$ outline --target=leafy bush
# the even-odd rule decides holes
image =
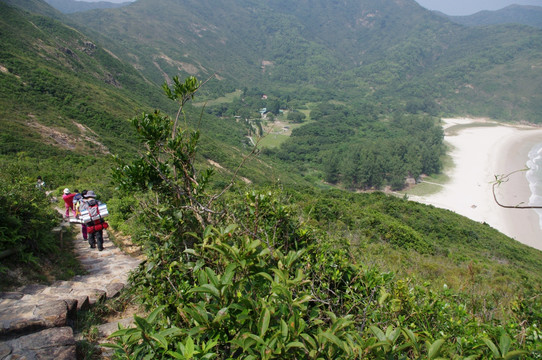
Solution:
[[[58,217],[52,209],[50,203],[43,190],[38,189],[21,166],[10,162],[1,163],[3,169],[0,175],[0,253],[14,253],[17,259],[25,261],[34,261],[36,255],[53,252],[57,249],[56,239],[51,231],[53,227],[57,225]]]
[[[465,358],[516,358],[525,354],[540,357],[540,319],[536,299],[518,300],[516,307],[530,309],[530,318],[519,311],[516,319],[505,321],[484,318],[468,295],[445,287],[437,291],[427,285],[421,286],[411,279],[396,279],[394,275],[358,264],[352,256],[349,243],[337,240],[331,241],[326,233],[302,223],[296,210],[282,191],[264,189],[248,191],[242,195],[222,192],[212,195],[205,191],[210,172],[199,173],[193,166],[200,133],[176,128],[178,122],[156,113],[133,120],[148,151],[142,159],[118,169],[116,177],[122,187],[138,189],[138,215],[145,225],[141,235],[147,252],[147,259],[131,277],[133,291],[152,312],[147,318],[136,317],[136,329],[122,329],[111,335],[115,342],[107,346],[114,348],[117,358],[134,359],[300,359]],[[415,248],[421,253],[431,253],[433,247],[412,228],[392,219],[402,212],[398,203],[383,198],[380,205],[387,206],[387,216],[372,210],[361,212],[361,223],[371,236],[378,237],[398,247]],[[183,104],[195,92],[194,81],[190,79],[183,84],[176,80],[175,88],[165,92]],[[338,219],[343,209],[336,205],[328,212]],[[325,205],[312,208],[322,217]],[[357,222],[353,215],[350,224]]]

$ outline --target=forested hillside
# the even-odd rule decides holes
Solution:
[[[118,357],[221,359],[318,359],[447,358],[466,359],[537,358],[542,357],[541,254],[487,226],[450,212],[380,193],[354,193],[330,187],[377,190],[386,185],[401,189],[406,177],[441,171],[444,149],[439,114],[471,114],[510,120],[540,122],[542,59],[541,31],[521,26],[497,26],[473,30],[439,18],[410,0],[370,1],[139,0],[122,8],[63,15],[41,0],[0,0],[0,235],[1,275],[29,266],[39,270],[40,260],[62,252],[57,239],[50,232],[57,222],[45,193],[35,186],[36,175],[42,175],[55,196],[66,186],[93,189],[108,205],[111,228],[128,236],[144,249],[147,259],[132,276],[131,301],[141,303],[151,314],[145,318],[137,317],[135,329],[120,330],[110,339]]]
[[[241,0],[217,3],[210,1],[141,0],[119,10],[97,10],[93,13],[74,15],[72,19],[114,41],[109,42],[114,52],[138,68],[154,81],[162,81],[165,74],[180,72],[183,76],[194,75],[204,78],[215,73],[238,88],[255,87],[265,90],[286,91],[291,88],[299,97],[312,98],[322,90],[321,97],[352,101],[361,98],[391,106],[398,103],[412,111],[459,113],[509,120],[540,122],[539,109],[540,100],[542,32],[533,28],[505,27],[490,29],[464,28],[423,9],[412,0],[374,2],[370,1],[349,1],[338,3],[320,0],[289,2],[275,0],[262,3]],[[505,87],[496,85],[506,83]]]

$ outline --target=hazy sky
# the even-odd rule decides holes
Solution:
[[[498,10],[512,4],[525,5],[531,5],[542,6],[542,0],[416,0],[420,5],[430,10],[437,10],[449,15],[470,15],[482,10]]]
[[[449,15],[470,15],[482,10],[498,10],[512,4],[531,5],[542,6],[542,0],[416,0],[420,5],[430,10],[437,10]],[[136,0],[105,0],[114,3],[131,2]],[[104,0],[81,0],[89,2],[104,1]]]
[[[112,3],[117,3],[132,2],[136,0],[75,0],[78,1],[91,2],[95,2],[104,1]]]

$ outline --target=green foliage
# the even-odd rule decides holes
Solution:
[[[51,207],[50,201],[45,194],[45,190],[36,188],[34,179],[29,177],[26,169],[18,165],[2,161],[1,166],[3,170],[0,174],[0,253],[7,251],[13,251],[16,258],[25,262],[36,261],[36,256],[57,251],[58,247],[57,239],[51,231],[58,223],[58,216]]]
[[[400,189],[404,187],[406,177],[410,176],[416,178],[422,174],[438,173],[441,168],[441,157],[444,153],[442,130],[435,124],[435,120],[427,116],[411,115],[395,115],[392,122],[377,119],[377,115],[368,111],[359,111],[343,105],[320,104],[311,111],[311,118],[314,122],[292,131],[292,136],[282,146],[277,156],[284,161],[304,164],[309,163],[314,167],[323,170],[325,180],[335,184],[341,184],[348,189],[361,189],[378,188],[389,183],[393,189]]]
[[[117,178],[122,186],[140,191],[136,198],[142,211],[137,215],[145,224],[141,238],[148,258],[131,277],[133,291],[152,312],[147,318],[136,317],[136,329],[119,329],[113,336],[116,358],[241,359],[292,359],[469,358],[513,357],[523,354],[537,355],[540,334],[538,328],[541,320],[536,297],[516,298],[515,309],[527,308],[502,321],[488,315],[468,293],[444,287],[437,289],[407,277],[403,279],[358,262],[352,245],[338,236],[330,236],[336,228],[317,226],[317,221],[360,228],[364,237],[376,243],[383,241],[413,253],[428,254],[443,251],[444,243],[433,241],[441,235],[433,232],[432,243],[421,229],[434,221],[421,215],[422,210],[435,215],[430,206],[409,206],[408,202],[380,194],[358,195],[330,191],[324,199],[322,194],[294,193],[291,199],[278,189],[253,190],[210,195],[198,184],[205,184],[210,177],[201,178],[194,165],[198,141],[197,133],[180,130],[173,139],[174,122],[156,112],[133,121],[147,150],[142,160],[118,169]],[[462,236],[465,241],[479,235],[477,249],[482,249],[485,238],[476,232],[461,232],[461,224],[444,230],[448,236]],[[515,249],[510,243],[501,242],[508,248],[498,255],[513,258]],[[307,211],[302,215],[294,204],[305,203]],[[504,331],[511,335],[501,336],[498,348],[492,340]]]
[[[299,111],[293,110],[295,111],[289,111],[287,117],[288,120],[293,122],[296,123],[302,123],[305,121],[306,117],[307,116],[303,113]]]

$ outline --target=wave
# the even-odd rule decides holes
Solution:
[[[529,199],[529,205],[534,206],[542,206],[542,143],[541,143],[534,146],[530,151],[528,155],[528,159],[527,164],[528,170],[526,173],[526,177],[528,181],[530,189],[531,195]],[[539,225],[542,230],[542,209],[535,209],[539,217]]]

